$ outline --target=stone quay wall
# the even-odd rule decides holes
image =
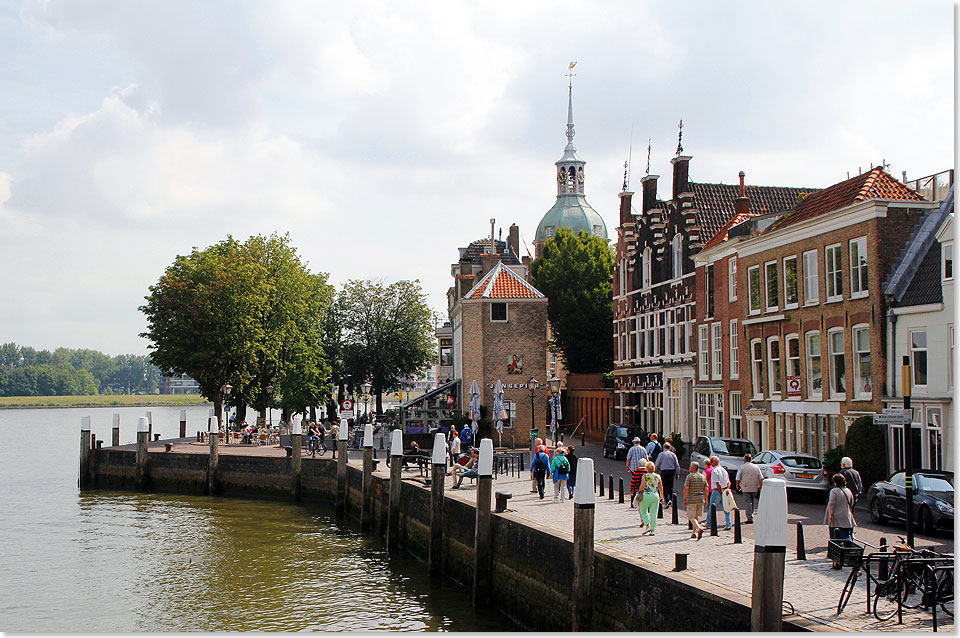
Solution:
[[[741,602],[697,587],[680,574],[668,577],[635,564],[616,551],[597,546],[594,561],[593,631],[750,631],[750,608]],[[573,536],[542,527],[508,512],[491,516],[492,583],[489,602],[525,630],[570,631],[572,614]],[[297,498],[300,502],[334,505],[337,483],[337,462],[332,459],[303,458],[298,482],[292,471],[292,458],[220,455],[216,494],[257,498],[288,499]],[[442,523],[442,573],[467,589],[472,589],[476,511],[473,505],[445,496]],[[206,492],[207,454],[150,453],[144,489],[161,492]],[[431,491],[417,480],[403,480],[399,520],[399,546],[424,562],[429,555]],[[93,450],[91,488],[135,490],[136,451],[107,448]],[[376,471],[372,476],[372,533],[386,534],[390,478]],[[348,464],[346,513],[359,521],[361,513],[362,470]],[[785,621],[784,631],[802,628]],[[387,470],[382,458],[378,470]]]

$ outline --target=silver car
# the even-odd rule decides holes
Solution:
[[[760,468],[764,478],[780,478],[785,480],[788,489],[799,490],[823,499],[828,495],[830,488],[829,479],[821,461],[816,457],[808,454],[778,450],[765,450],[754,457],[753,462]]]
[[[755,456],[757,452],[755,445],[750,440],[725,437],[715,437],[699,436],[691,452],[691,460],[699,463],[702,469],[707,467],[711,456],[717,456],[721,466],[727,471],[732,482],[737,472],[742,465],[744,455],[748,453]]]

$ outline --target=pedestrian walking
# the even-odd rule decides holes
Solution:
[[[537,452],[531,460],[530,472],[540,499],[544,499],[545,481],[545,476],[550,467],[550,461],[548,455],[542,449],[541,445]]]
[[[830,539],[852,539],[855,523],[853,511],[854,499],[851,490],[846,487],[846,480],[842,474],[835,474],[832,479],[834,486],[830,491],[827,505],[824,516],[824,523],[828,525]]]
[[[575,447],[571,445],[566,448],[567,450],[566,457],[570,467],[569,477],[567,481],[567,486],[570,498],[573,498],[575,488],[576,480],[577,464],[578,458],[575,453]]]
[[[738,471],[736,475],[736,482],[737,490],[743,493],[746,498],[746,509],[747,519],[745,524],[752,524],[754,512],[759,500],[759,493],[761,489],[763,478],[760,468],[752,462],[752,457],[749,453],[744,455],[744,463]]]
[[[846,456],[841,459],[841,469],[840,473],[844,478],[846,482],[846,486],[853,496],[854,504],[854,508],[862,493],[863,486],[860,474],[853,466],[853,462],[851,458]]]
[[[731,485],[727,471],[719,464],[719,458],[713,455],[710,459],[712,468],[709,485],[711,489],[709,501],[711,507],[718,511],[722,510],[725,516],[726,522],[724,530],[729,530],[731,527],[730,513],[723,506],[723,491],[730,488]]]
[[[451,428],[452,435],[449,442],[450,450],[451,466],[455,466],[459,461],[461,457],[461,440],[456,434],[455,429]]]
[[[634,507],[636,495],[639,489],[642,476],[645,471],[647,456],[646,450],[642,447],[640,438],[635,436],[632,442],[632,446],[628,451],[626,459],[626,465],[627,471],[631,474],[630,491],[631,497],[630,508]]]
[[[333,421],[330,431],[331,433],[331,439],[334,443],[333,444],[333,458],[336,459],[339,437],[339,426],[337,422]]]
[[[554,457],[551,463],[551,470],[554,487],[554,502],[557,503],[569,498],[567,492],[567,482],[569,478],[570,466],[565,454],[564,448],[558,446]]]
[[[700,472],[699,462],[692,462],[684,484],[683,501],[692,530],[691,538],[696,537],[698,541],[702,536],[703,526],[700,522],[700,518],[703,514],[707,499],[707,481],[704,474]]]
[[[646,472],[641,479],[640,490],[642,494],[639,506],[641,521],[641,527],[647,527],[642,535],[655,535],[657,524],[657,516],[659,505],[664,502],[662,479],[655,471],[655,464],[651,461],[646,461]]]
[[[655,432],[650,434],[650,439],[645,448],[648,459],[655,462],[660,453],[662,452],[663,448],[658,439],[658,434]]]
[[[661,476],[663,483],[663,490],[666,503],[665,508],[671,507],[674,491],[674,486],[675,478],[680,468],[678,459],[671,444],[665,443],[663,447],[663,451],[656,457],[655,464],[657,473]]]
[[[542,439],[538,437],[535,440],[532,452],[534,456],[539,452],[541,447],[543,443]],[[533,493],[537,492],[537,483],[534,475],[531,472],[531,487],[530,492]]]

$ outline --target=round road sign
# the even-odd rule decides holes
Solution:
[[[352,411],[354,404],[352,399],[348,398],[343,400],[341,404],[341,409],[344,411]]]

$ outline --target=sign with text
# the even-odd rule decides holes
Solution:
[[[912,410],[896,409],[884,409],[880,415],[874,415],[874,423],[878,425],[906,425],[912,422]]]
[[[799,376],[787,376],[787,392],[786,394],[787,398],[801,398],[801,377]]]

